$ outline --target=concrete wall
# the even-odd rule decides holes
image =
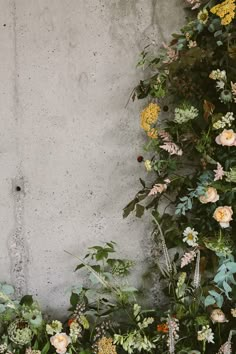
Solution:
[[[69,293],[65,292],[73,284],[79,284],[80,278],[73,271],[76,261],[62,251],[66,250],[83,255],[87,247],[105,241],[116,240],[124,256],[141,259],[145,257],[142,249],[148,237],[144,224],[136,219],[122,220],[122,208],[139,188],[138,177],[143,174],[143,167],[137,163],[136,158],[141,151],[143,137],[139,128],[139,110],[143,102],[132,104],[125,108],[129,94],[143,74],[135,68],[139,53],[146,44],[153,43],[160,45],[177,28],[182,20],[182,0],[0,0],[0,100],[1,108],[0,131],[0,223],[1,232],[0,245],[1,249],[0,258],[1,280],[12,282],[21,294],[27,292],[37,295],[44,308],[61,311],[67,307]]]

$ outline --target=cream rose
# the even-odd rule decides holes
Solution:
[[[67,346],[71,343],[71,338],[65,333],[58,333],[51,337],[50,340],[51,344],[56,348],[56,352],[59,354],[65,354],[67,350]]]
[[[221,309],[214,309],[211,314],[211,316],[210,316],[213,323],[221,323],[228,322],[225,316],[225,315]]]
[[[232,129],[228,130],[224,129],[222,133],[217,136],[215,140],[217,144],[225,146],[236,146],[236,134]]]
[[[203,204],[209,203],[211,203],[209,202],[214,203],[219,200],[219,196],[216,189],[212,187],[208,187],[204,195],[200,196],[199,199]]]
[[[232,219],[233,212],[231,207],[227,206],[217,207],[213,215],[213,218],[220,223],[221,227],[224,228],[229,226],[229,223]]]

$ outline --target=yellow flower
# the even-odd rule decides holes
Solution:
[[[147,133],[148,136],[153,139],[157,139],[158,133],[157,134],[157,129],[153,128],[151,128]]]
[[[208,16],[208,12],[207,9],[204,9],[199,12],[197,17],[200,23],[205,24],[207,23],[209,15]]]
[[[220,4],[217,5],[212,8],[211,9],[210,11],[221,18],[221,24],[223,25],[227,25],[231,23],[235,16],[235,12],[236,6],[235,2],[236,0],[226,0]]]
[[[152,169],[152,165],[150,160],[146,160],[144,164],[145,164],[146,169],[149,173]]]
[[[98,348],[98,354],[117,354],[116,347],[117,346],[113,345],[113,342],[111,338],[102,337],[98,342],[97,344]]]
[[[151,125],[155,123],[157,121],[160,110],[160,109],[159,105],[152,103],[151,103],[142,111],[141,116],[141,128],[148,132],[150,129],[151,131]]]

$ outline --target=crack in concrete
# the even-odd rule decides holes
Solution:
[[[24,227],[23,228],[24,220],[24,181],[23,177],[13,179],[13,194],[15,203],[14,207],[15,223],[14,231],[13,231],[8,240],[8,249],[11,262],[11,276],[12,282],[15,287],[17,296],[25,294],[27,290],[27,277],[26,277],[28,258],[28,252],[25,240]],[[18,57],[17,32],[16,27],[17,23],[16,10],[16,4],[15,0],[12,0],[11,5],[12,10],[13,26],[14,54],[14,116],[16,123],[16,128],[19,132],[19,120],[20,116],[19,107],[18,73]],[[18,154],[19,162],[17,168],[17,175],[22,177],[21,170],[21,165],[19,143],[19,134],[16,138],[16,147]]]

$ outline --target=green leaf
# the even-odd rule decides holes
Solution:
[[[143,216],[145,208],[143,208],[145,207],[139,204],[136,204],[136,210],[135,208],[136,212],[136,217],[141,218]]]
[[[10,295],[14,294],[14,290],[13,286],[7,284],[3,284],[1,288],[1,291],[5,294],[9,296]]]
[[[4,312],[5,312],[6,308],[5,305],[1,304],[0,305],[0,314]]]
[[[84,264],[80,264],[75,268],[75,272],[76,271],[84,267]]]
[[[74,308],[78,303],[79,299],[79,295],[76,293],[72,292],[70,299],[70,303]]]
[[[30,295],[26,295],[23,297],[22,298],[20,302],[20,306],[21,305],[31,306],[33,303],[33,297]]]
[[[49,352],[50,348],[50,342],[47,342],[43,348],[41,352],[41,354],[47,354]]]
[[[216,302],[215,298],[209,295],[205,298],[204,304],[206,308],[207,307],[214,304]]]

